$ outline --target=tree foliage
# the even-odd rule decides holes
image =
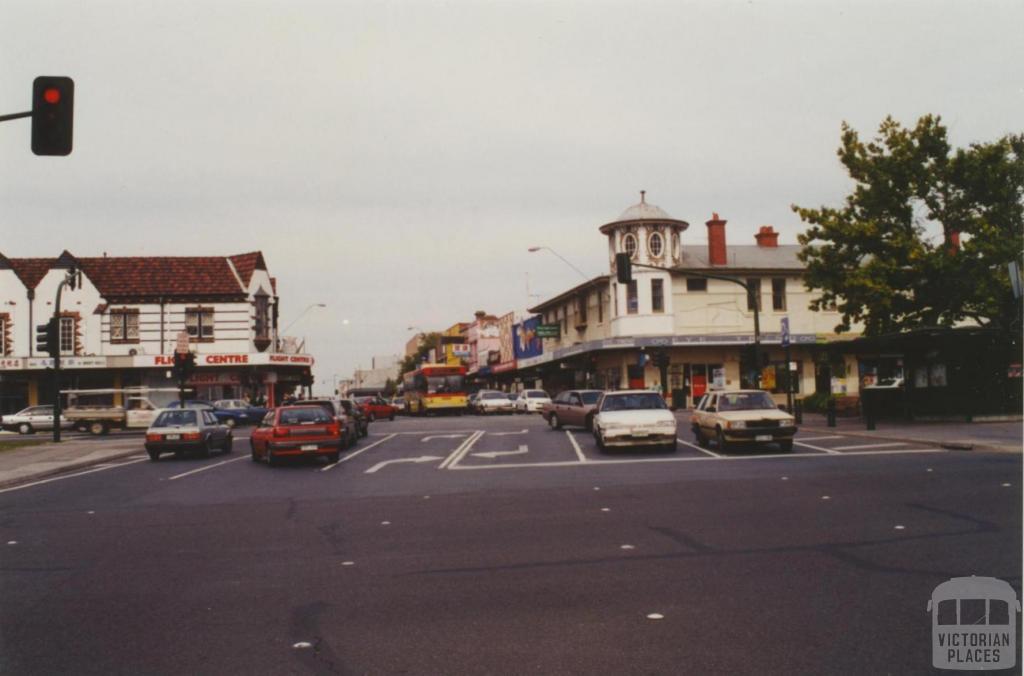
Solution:
[[[437,332],[420,334],[420,341],[415,353],[406,357],[402,362],[399,377],[403,374],[415,370],[418,366],[428,354],[430,350],[437,347],[440,336]]]
[[[914,128],[905,128],[888,116],[880,125],[877,137],[864,143],[857,132],[844,122],[838,156],[856,185],[841,208],[823,207],[815,209],[792,207],[810,227],[799,237],[807,287],[822,292],[810,305],[815,311],[835,305],[842,318],[836,332],[849,331],[853,323],[862,323],[868,335],[935,326],[950,326],[965,320],[1006,330],[1019,330],[1017,305],[1012,296],[1006,264],[1019,259],[1024,248],[1024,135],[1007,135],[991,143],[978,143],[952,151],[940,116],[922,116]]]

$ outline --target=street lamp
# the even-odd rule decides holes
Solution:
[[[528,252],[533,253],[543,249],[549,251],[560,259],[572,268],[583,277],[587,282],[590,279],[587,275],[552,248],[545,246],[532,246],[527,249]]]
[[[316,307],[325,308],[327,304],[321,303],[313,303],[306,307],[285,329],[278,332],[277,335],[277,345],[275,349],[280,350],[280,337],[286,333],[293,326],[307,313],[312,309]]]

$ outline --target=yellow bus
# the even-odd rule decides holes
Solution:
[[[467,396],[465,384],[466,367],[440,364],[424,364],[414,371],[404,374],[403,379],[403,389],[407,413],[411,415],[421,415],[439,413],[451,413],[460,414],[467,409]]]

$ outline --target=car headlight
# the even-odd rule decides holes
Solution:
[[[791,426],[795,424],[795,419],[793,418],[785,418],[780,420],[780,425],[783,426]]]
[[[603,423],[601,425],[602,428],[611,430],[612,429],[625,429],[631,427],[628,424],[616,422],[609,422]]]
[[[747,426],[745,421],[731,421],[727,423],[727,427],[731,429],[745,429]]]

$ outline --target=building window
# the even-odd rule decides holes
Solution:
[[[587,322],[588,306],[589,294],[584,293],[578,297],[578,308],[577,325],[585,325]]]
[[[110,343],[139,343],[139,313],[138,309],[121,309],[119,310],[112,310],[110,314]]]
[[[664,312],[664,287],[662,279],[651,279],[652,311],[655,313],[660,313]]]
[[[638,285],[635,279],[628,283],[627,288],[627,314],[638,314]]]
[[[71,317],[61,317],[59,328],[59,346],[61,355],[75,355],[75,318]]]
[[[568,310],[568,305],[563,305],[561,312],[561,332],[563,336],[568,334],[568,324],[567,320]]]
[[[197,308],[187,308],[185,316],[186,322],[186,330],[191,340],[196,341],[212,341],[214,338],[214,312],[213,308],[195,307]]]
[[[631,259],[635,257],[637,246],[637,242],[636,237],[630,233],[624,236],[623,241],[623,247],[625,252],[629,255]]]
[[[618,316],[619,314],[618,301],[617,284],[612,284],[613,295],[613,316]]]
[[[758,312],[762,309],[761,302],[761,280],[758,278],[748,278],[746,281],[748,286],[747,303],[747,307],[748,311],[753,311],[755,308],[755,301]]]
[[[686,281],[686,288],[688,292],[707,292],[707,278],[701,278],[689,277]]]
[[[597,293],[597,300],[598,322],[599,324],[603,322],[603,291],[599,289]]]
[[[254,299],[255,313],[255,337],[258,339],[265,339],[269,338],[269,304],[267,295],[257,294]]]
[[[650,234],[648,241],[648,247],[651,257],[659,257],[663,254],[664,245],[661,233],[655,232]]]
[[[786,311],[786,278],[772,278],[772,298],[773,310],[778,311]]]

